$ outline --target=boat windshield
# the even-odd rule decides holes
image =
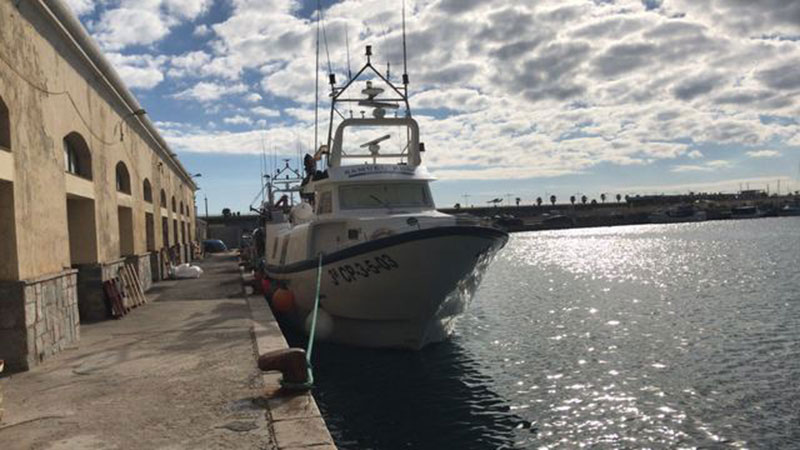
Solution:
[[[427,183],[416,182],[412,183],[361,184],[349,185],[339,187],[340,209],[369,209],[384,208],[389,209],[399,207],[433,207]]]

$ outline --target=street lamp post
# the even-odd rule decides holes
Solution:
[[[206,193],[204,192],[205,214],[206,221],[208,218],[208,202]],[[197,178],[202,177],[202,173],[198,173],[191,175],[191,178]],[[197,189],[200,190],[200,188]]]

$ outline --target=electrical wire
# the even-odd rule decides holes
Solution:
[[[9,67],[12,72],[34,89],[49,95],[58,96],[66,95],[70,103],[74,109],[78,117],[90,134],[104,145],[109,146],[116,145],[119,143],[112,140],[113,141],[107,141],[105,137],[100,135],[92,129],[88,121],[81,112],[69,91],[52,91],[44,87],[42,87],[30,80],[24,75],[12,64],[8,60],[1,52],[0,55],[0,60],[4,62]],[[120,124],[116,124],[115,128],[119,125]]]
[[[0,60],[19,78],[32,88],[38,91],[51,96],[66,96],[77,116],[91,136],[93,137],[103,145],[108,147],[117,146],[121,143],[113,138],[117,131],[112,131],[112,141],[108,140],[93,129],[89,122],[84,116],[70,92],[66,90],[60,91],[53,91],[45,87],[40,86],[35,82],[30,80],[11,63],[6,56],[0,53]],[[113,130],[119,129],[122,135],[122,128],[127,117],[122,117],[114,126]],[[122,146],[130,161],[136,160],[127,146]],[[135,164],[131,164],[135,177],[142,178]]]

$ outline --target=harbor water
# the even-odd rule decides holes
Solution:
[[[468,312],[460,319],[453,339],[418,352],[365,350],[325,344],[315,347],[316,398],[338,446],[344,449],[429,449],[710,447],[787,448],[800,446],[800,268],[800,217],[584,229],[515,234],[490,268]]]

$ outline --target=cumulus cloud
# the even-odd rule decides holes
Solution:
[[[781,152],[774,150],[763,149],[765,150],[761,150],[749,151],[745,153],[752,158],[772,158],[779,157],[781,154]]]
[[[173,77],[195,76],[205,65],[209,63],[211,59],[211,55],[201,50],[189,52],[170,58],[170,67],[168,74]]]
[[[800,65],[797,60],[792,60],[758,72],[757,77],[761,81],[767,86],[776,90],[796,90],[800,89]]]
[[[205,101],[216,100],[228,95],[244,93],[248,90],[247,86],[241,83],[237,84],[222,84],[210,82],[199,82],[192,87],[175,94],[174,97],[181,100],[190,100]]]
[[[252,92],[245,96],[245,100],[250,103],[256,103],[262,100],[263,98],[260,94],[253,92]]]
[[[731,167],[732,163],[726,160],[712,160],[703,164],[689,165],[676,165],[671,168],[671,171],[676,173],[683,172],[711,172]]]
[[[699,1],[693,0],[673,0],[664,4],[665,11],[671,14],[685,14],[686,18],[709,24],[714,24],[732,33],[748,36],[759,36],[767,34],[780,33],[789,34],[796,33],[800,22],[800,3],[794,1],[776,0],[743,1],[711,0]]]
[[[724,82],[724,78],[719,73],[711,72],[692,77],[686,78],[678,82],[673,89],[673,93],[677,99],[684,100],[692,100],[702,95],[707,94]]]
[[[260,116],[269,117],[276,117],[280,116],[280,111],[260,106],[256,107],[250,109],[252,113]]]
[[[66,2],[70,8],[76,16],[82,16],[89,13],[93,11],[95,6],[93,0],[67,0]]]
[[[117,53],[107,53],[106,56],[129,88],[150,89],[161,83],[164,79],[163,68],[166,58],[162,56],[142,55],[124,55]]]
[[[698,150],[694,150],[687,153],[687,156],[692,159],[699,159],[704,157],[704,155]]]
[[[170,14],[172,14],[188,20],[193,20],[207,11],[212,4],[212,0],[163,0],[164,9]]]
[[[425,91],[415,95],[411,98],[411,102],[415,108],[446,109],[454,111],[461,111],[472,112],[487,108],[490,100],[488,99],[477,90],[471,89],[455,88],[457,89],[441,89]]]
[[[105,8],[96,20],[91,22],[90,30],[103,48],[111,50],[121,50],[131,46],[152,44],[166,37],[174,27],[186,21],[191,21],[196,19],[208,10],[213,0],[149,0],[145,1],[129,0],[122,0],[117,3],[112,3]],[[79,11],[88,12],[95,8],[91,3],[84,0],[70,0],[72,8]]]
[[[192,33],[193,36],[198,37],[204,37],[209,35],[213,32],[212,31],[208,26],[204,24],[201,24],[196,26]]]
[[[93,29],[94,35],[103,47],[112,50],[119,50],[132,45],[148,45],[160,40],[168,34],[170,25],[168,19],[161,16],[158,11],[129,8],[119,8],[104,12],[100,20]]]
[[[240,125],[250,125],[254,122],[248,117],[240,115],[236,115],[231,117],[227,117],[223,119],[223,122],[227,124]]]

